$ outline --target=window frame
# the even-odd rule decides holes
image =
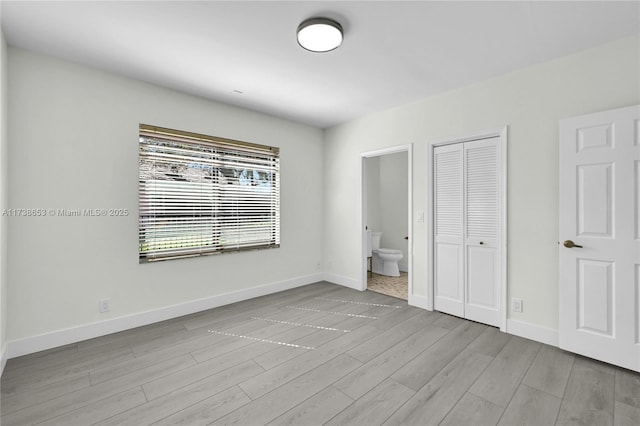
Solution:
[[[139,124],[138,154],[138,205],[139,263],[145,263],[165,260],[280,247],[280,149],[276,147],[143,124]]]

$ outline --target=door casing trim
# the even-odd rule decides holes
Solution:
[[[412,224],[413,196],[413,187],[412,183],[413,175],[412,161],[413,144],[406,144],[377,150],[364,152],[360,154],[360,180],[359,201],[358,205],[360,210],[358,216],[361,239],[360,253],[361,267],[360,290],[367,290],[367,266],[366,251],[367,245],[365,225],[366,202],[365,193],[365,161],[367,158],[378,157],[384,155],[403,152],[407,152],[407,172],[408,194],[408,204],[407,208],[408,216],[408,233],[409,237],[407,250],[408,284],[408,304],[414,306],[420,306],[419,302],[414,300],[413,291],[413,228]]]

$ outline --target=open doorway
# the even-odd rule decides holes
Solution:
[[[411,177],[411,144],[362,154],[362,183],[361,187],[362,201],[362,280],[363,290],[366,289],[409,301],[412,293],[412,263],[411,220],[412,200]]]

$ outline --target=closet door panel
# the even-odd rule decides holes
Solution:
[[[497,250],[494,248],[479,246],[467,245],[466,293],[465,317],[472,320],[495,326],[499,326],[498,307],[498,289],[496,283],[498,282],[497,269]]]
[[[465,318],[492,325],[499,325],[498,288],[498,261],[497,250],[499,223],[499,198],[497,148],[498,138],[481,140],[464,143],[464,168],[465,178],[464,193],[465,249]]]
[[[464,279],[463,272],[463,260],[462,245],[458,243],[453,244],[444,242],[436,243],[435,276],[435,308],[439,311],[462,317],[464,317],[464,289],[462,284]]]
[[[462,146],[458,144],[434,148],[434,167],[433,171],[434,187],[434,229],[435,233],[434,262],[434,306],[436,310],[458,316],[464,316],[464,272],[463,231],[464,227],[463,218],[463,153]]]

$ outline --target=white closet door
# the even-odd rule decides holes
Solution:
[[[465,266],[465,318],[495,326],[499,326],[499,280],[498,257],[499,215],[500,207],[499,202],[498,145],[499,137],[464,143],[464,188],[465,236],[464,240]]]
[[[434,217],[434,308],[439,311],[495,326],[500,325],[499,292],[499,239],[501,202],[499,179],[500,168],[498,151],[499,137],[484,139],[435,147],[433,159]]]
[[[463,206],[463,144],[458,144],[435,147],[433,156],[434,200],[434,306],[436,310],[458,316],[464,317],[464,297]]]

